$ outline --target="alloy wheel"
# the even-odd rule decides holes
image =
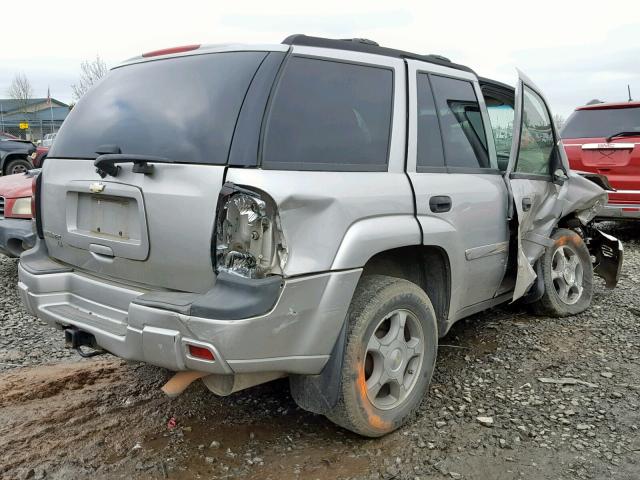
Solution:
[[[583,267],[577,252],[569,245],[562,245],[557,248],[554,253],[552,259],[552,269],[551,274],[554,287],[561,301],[569,305],[575,304],[581,297],[583,290],[583,276],[584,272]]]
[[[415,386],[422,367],[425,349],[423,328],[417,317],[410,311],[403,309],[393,311],[380,321],[374,330],[367,344],[364,368],[368,399],[377,408],[384,410],[392,409],[402,404],[410,394]]]

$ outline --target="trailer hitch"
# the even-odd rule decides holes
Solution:
[[[98,347],[97,343],[93,334],[80,330],[76,327],[71,326],[64,329],[65,337],[65,344],[66,348],[74,349],[82,358],[89,358],[107,353],[106,351]],[[92,351],[86,351],[82,350],[83,345],[94,350]]]

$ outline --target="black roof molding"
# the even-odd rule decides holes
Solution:
[[[484,86],[492,87],[500,89],[508,90],[515,93],[515,88],[512,86],[499,81],[495,80],[485,77],[478,77],[479,82],[482,88]]]
[[[445,57],[438,55],[423,55],[400,50],[382,47],[372,40],[358,38],[350,39],[333,39],[309,36],[302,34],[295,34],[289,36],[282,41],[282,44],[336,49],[352,51],[375,54],[404,59],[413,59],[476,74],[471,68],[458,64],[452,62]]]

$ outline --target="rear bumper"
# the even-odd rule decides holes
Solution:
[[[78,272],[52,268],[50,273],[26,268],[21,263],[19,270],[19,291],[25,305],[30,312],[58,329],[73,326],[92,334],[100,347],[121,358],[140,361],[174,370],[194,370],[218,374],[273,372],[318,374],[328,359],[342,325],[355,288],[361,273],[360,269],[314,275],[285,280],[276,303],[267,313],[253,317],[233,320],[199,317],[133,302],[136,298],[148,292]],[[189,353],[188,345],[207,347],[214,355],[215,361],[207,361],[192,357]]]
[[[22,219],[4,218],[0,220],[0,252],[11,257],[18,257],[24,250],[33,246],[35,242],[35,235],[32,226],[32,221],[28,219]]]
[[[604,219],[640,219],[640,204],[618,204],[608,203],[597,213],[597,218]]]

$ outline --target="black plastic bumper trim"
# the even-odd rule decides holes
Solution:
[[[190,316],[220,320],[233,320],[244,319],[263,315],[272,309],[279,298],[283,283],[282,276],[272,276],[262,279],[254,279],[246,278],[224,272],[220,272],[213,288],[206,293],[202,294],[171,292],[151,292],[140,296],[132,300],[134,304],[171,311]]]

